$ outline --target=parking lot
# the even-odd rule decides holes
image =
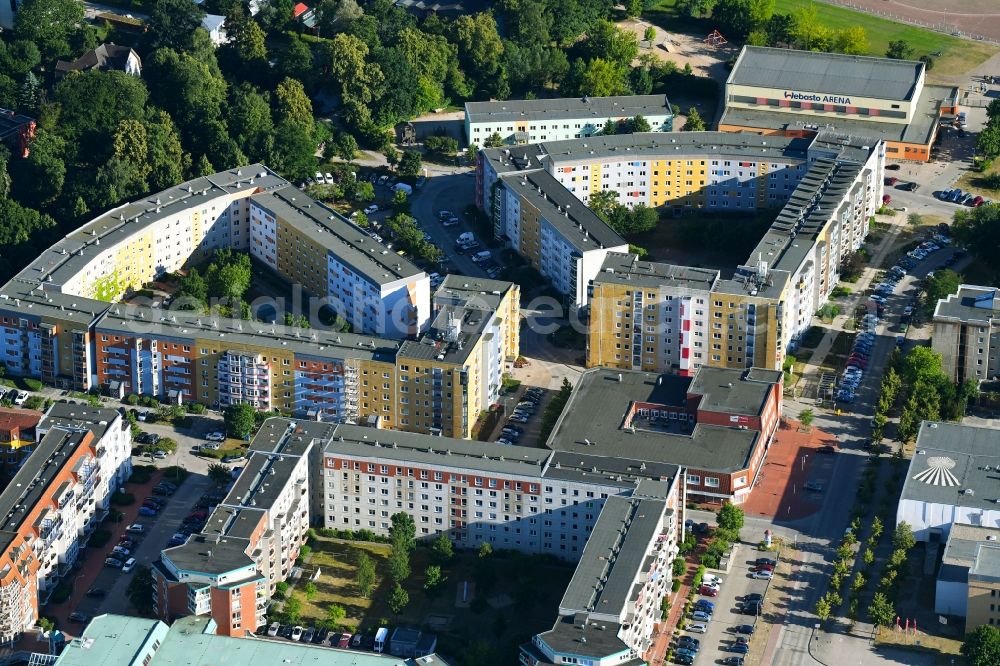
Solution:
[[[688,620],[687,628],[697,624],[705,624],[708,630],[704,633],[686,630],[680,633],[684,636],[689,636],[699,641],[698,656],[694,663],[723,663],[726,658],[751,656],[730,651],[739,635],[734,628],[740,625],[756,626],[757,618],[754,614],[746,615],[740,611],[740,605],[749,594],[766,595],[769,580],[756,580],[751,577],[751,570],[757,557],[773,557],[773,555],[763,554],[744,544],[737,544],[733,556],[733,563],[729,573],[720,575],[722,582],[717,596],[713,597],[697,595],[695,599],[702,599],[714,604],[714,610],[711,621],[702,623],[695,620]]]

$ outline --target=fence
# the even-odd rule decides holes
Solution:
[[[886,11],[882,11],[866,5],[861,5],[843,0],[820,0],[825,3],[846,8],[902,23],[916,26],[957,37],[1000,45],[1000,39],[983,35],[967,33],[959,29],[958,25],[943,20],[935,23],[926,22],[911,16],[905,16]],[[922,10],[936,12],[941,10]],[[923,8],[914,7],[915,11]],[[948,12],[943,12],[946,18]]]

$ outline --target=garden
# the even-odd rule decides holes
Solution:
[[[404,625],[421,627],[438,635],[438,650],[468,664],[508,664],[516,662],[518,645],[535,633],[549,629],[556,618],[558,603],[573,572],[573,565],[553,558],[492,549],[486,542],[476,551],[455,550],[446,534],[428,542],[416,542],[414,522],[407,514],[393,515],[392,537],[385,539],[367,531],[313,529],[298,561],[304,574],[292,585],[280,584],[269,620],[353,633],[375,631],[378,627]]]

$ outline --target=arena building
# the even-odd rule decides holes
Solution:
[[[923,62],[750,46],[744,46],[726,83],[726,107],[717,127],[720,131],[801,137],[829,131],[856,136],[865,136],[884,141],[886,155],[889,160],[928,161],[942,119],[956,115],[960,90],[954,86],[926,84],[926,66]]]
[[[519,355],[519,286],[508,282],[448,276],[431,299],[428,275],[342,217],[296,189],[259,164],[199,178],[106,213],[57,242],[0,289],[0,361],[9,375],[38,378],[48,384],[85,390],[95,387],[114,388],[116,396],[132,393],[221,407],[238,402],[324,421],[370,421],[381,426],[467,437],[479,412],[498,400],[503,369]],[[246,252],[283,278],[304,286],[306,291],[347,318],[354,334],[270,324],[181,309],[119,302],[163,275],[206,259],[223,247]],[[397,364],[433,383],[434,395],[408,404],[410,386],[397,383]]]

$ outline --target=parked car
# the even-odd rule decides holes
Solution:
[[[302,640],[301,639],[304,631],[303,627],[296,625],[292,630],[291,636],[291,640],[296,641]]]
[[[749,646],[741,643],[733,643],[728,646],[728,651],[743,654],[747,654],[749,651]]]
[[[710,622],[712,619],[712,615],[703,611],[695,611],[691,614],[691,618],[695,621],[702,622]]]
[[[122,567],[122,572],[127,573],[131,572],[135,567],[137,563],[136,558],[130,556],[124,563]]]
[[[683,635],[677,639],[678,646],[686,647],[697,652],[700,648],[700,641],[694,637]]]
[[[765,569],[766,570],[760,570],[753,572],[752,577],[755,579],[770,580],[773,576],[773,572]]]
[[[106,591],[101,588],[91,587],[85,594],[86,597],[95,598],[102,598],[106,596]]]
[[[738,634],[749,635],[753,635],[754,631],[753,625],[745,624],[741,624],[743,625],[738,625],[733,628],[733,632]]]
[[[15,406],[23,406],[29,397],[29,394],[25,391],[19,391],[13,401]]]
[[[214,431],[209,433],[204,437],[209,441],[216,442],[221,442],[225,441],[226,437],[225,433],[218,431]]]
[[[679,656],[685,656],[689,657],[693,659],[697,657],[697,651],[684,647],[679,647],[675,650],[675,654]]]
[[[708,585],[703,584],[699,589],[699,594],[711,597],[716,597],[719,592],[718,588]]]
[[[694,658],[685,654],[675,654],[673,657],[673,662],[682,666],[692,666],[694,663]]]
[[[320,628],[316,633],[313,638],[312,643],[317,645],[322,644],[326,641],[330,633],[330,630],[326,628]]]
[[[145,525],[138,523],[134,523],[125,528],[129,532],[138,533],[140,534],[145,532]]]
[[[739,656],[730,656],[723,659],[722,664],[729,666],[744,666],[744,658]]]
[[[138,514],[139,516],[148,517],[156,516],[158,514],[158,510],[145,506],[139,508]]]
[[[352,637],[352,634],[348,633],[343,633],[340,637],[338,641],[338,648],[349,648]]]
[[[703,634],[707,632],[708,628],[706,624],[702,623],[696,623],[692,624],[687,624],[686,631],[693,633],[699,633]]]
[[[374,213],[378,212],[379,208],[376,204],[372,204],[370,205],[363,210],[366,215],[370,215]]]
[[[316,631],[314,627],[310,627],[306,629],[301,638],[302,642],[311,643],[315,635]]]
[[[73,611],[68,617],[69,621],[85,624],[89,623],[91,619],[91,616],[86,614],[79,611]]]
[[[117,558],[113,557],[109,557],[105,559],[105,566],[119,569],[123,566],[123,561]]]
[[[278,633],[281,626],[279,622],[276,621],[272,622],[267,631],[267,635],[270,637],[277,637]]]

